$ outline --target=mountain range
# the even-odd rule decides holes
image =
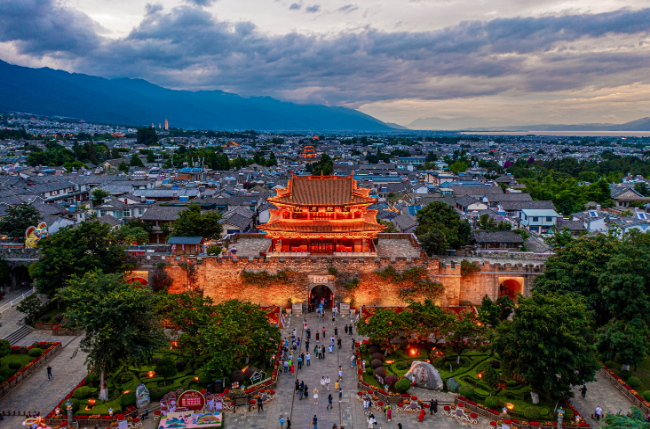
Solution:
[[[0,60],[0,111],[19,111],[42,115],[71,117],[89,122],[141,126],[162,123],[166,117],[171,127],[191,129],[301,131],[388,131],[398,128],[352,109],[319,105],[303,105],[281,101],[268,97],[245,97],[217,90],[209,91],[192,91],[167,89],[141,79],[110,79],[46,68],[37,69],[13,65]]]
[[[405,126],[413,130],[452,130],[456,131],[460,130],[473,131],[549,131],[650,131],[650,116],[633,121],[621,124],[605,123],[590,123],[570,125],[562,124],[545,124],[541,123],[535,124],[513,124],[513,121],[506,122],[502,120],[476,117],[465,117],[446,119],[433,117],[431,118],[420,118]]]

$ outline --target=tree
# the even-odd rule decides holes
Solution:
[[[162,265],[159,264],[154,270],[150,276],[149,280],[149,284],[151,288],[154,292],[164,291],[173,284],[173,279],[168,275],[163,263]]]
[[[24,241],[26,230],[31,226],[37,226],[42,219],[42,218],[38,210],[30,203],[22,203],[14,206],[6,206],[6,214],[0,221],[0,233],[5,234],[13,239]]]
[[[486,325],[496,328],[501,321],[500,316],[501,308],[490,299],[488,295],[485,295],[482,301],[478,317],[480,321]]]
[[[492,396],[493,390],[500,382],[501,377],[499,373],[492,365],[488,365],[485,369],[482,376],[482,380],[490,387],[490,396]]]
[[[212,299],[191,291],[177,294],[169,294],[163,293],[157,295],[156,307],[156,311],[160,318],[165,320],[173,326],[176,331],[177,340],[182,350],[191,350],[193,355],[197,349],[202,345],[201,333],[211,321],[214,311],[213,303]]]
[[[308,165],[308,170],[311,170],[312,175],[317,176],[323,175],[327,176],[333,174],[333,161],[329,155],[323,154],[320,160],[314,163]]]
[[[486,327],[477,323],[469,312],[459,315],[459,318],[454,320],[450,327],[451,333],[445,338],[445,342],[453,351],[457,353],[457,363],[460,363],[461,356],[464,351],[474,349],[485,342],[487,338],[487,331]]]
[[[564,227],[561,231],[555,230],[554,234],[546,239],[546,242],[557,250],[562,248],[566,246],[567,244],[575,239],[570,231],[568,227]]]
[[[119,243],[123,245],[142,244],[146,244],[149,240],[149,233],[145,229],[141,227],[136,224],[129,223],[121,225],[117,231],[116,235]]]
[[[166,344],[166,339],[153,310],[153,294],[148,290],[131,286],[125,283],[123,273],[104,274],[99,270],[94,270],[81,277],[75,276],[70,279],[65,287],[59,291],[58,296],[68,307],[67,315],[72,326],[87,330],[80,344],[80,349],[88,354],[86,361],[90,369],[101,373],[100,391],[98,399],[105,401],[109,399],[108,390],[105,380],[105,374],[126,364],[130,366],[148,364],[152,361],[153,353]]]
[[[504,370],[509,375],[530,385],[535,394],[541,393],[548,397],[558,399],[570,394],[571,385],[583,384],[594,380],[594,375],[599,366],[595,357],[595,348],[592,343],[590,331],[591,313],[584,299],[577,294],[544,294],[534,291],[532,297],[519,296],[519,305],[512,322],[504,322],[499,325],[496,337],[493,343],[495,351],[501,356]],[[536,396],[532,394],[534,403],[536,403]]]
[[[477,227],[481,230],[492,232],[496,231],[497,229],[497,225],[494,219],[488,214],[482,214],[479,218],[477,222]]]
[[[202,332],[202,354],[208,358],[205,367],[208,373],[212,375],[220,375],[229,374],[243,358],[247,357],[252,361],[260,361],[267,362],[272,354],[276,352],[281,340],[281,335],[278,327],[270,325],[266,316],[266,311],[262,309],[258,305],[237,300],[230,300],[214,306],[213,319]]]
[[[374,314],[367,321],[361,318],[357,324],[357,332],[363,336],[368,336],[371,342],[379,344],[386,349],[395,349],[399,348],[399,344],[395,343],[395,340],[402,337],[406,337],[407,327],[410,321],[406,320],[407,313],[396,313],[391,310],[377,308]]]
[[[156,375],[163,377],[163,385],[165,385],[166,380],[173,377],[177,374],[177,370],[175,361],[168,355],[164,355],[155,365],[155,371]]]
[[[11,352],[11,345],[9,341],[5,340],[0,340],[0,358],[4,357],[10,354]]]
[[[645,429],[650,428],[650,423],[646,422],[644,415],[639,408],[635,406],[631,406],[628,415],[609,413],[604,418],[602,428],[605,429]]]
[[[407,318],[404,328],[406,332],[406,337],[416,342],[432,342],[437,345],[449,332],[454,323],[455,317],[446,312],[440,307],[430,300],[425,300],[424,303],[410,301],[409,306],[410,314],[402,317]]]
[[[650,351],[650,347],[648,343],[648,338],[650,338],[650,331],[645,320],[640,316],[628,321],[615,318],[611,319],[606,325],[600,328],[597,335],[598,345],[598,349],[603,352],[605,359],[612,360],[617,358],[621,363],[634,366],[636,372],[638,363],[643,361]]]
[[[157,144],[158,140],[158,136],[154,128],[146,127],[141,127],[143,128],[138,128],[136,137],[137,139],[137,144],[142,144],[148,146],[153,144]]]
[[[178,218],[174,223],[172,228],[174,236],[199,236],[208,239],[216,239],[220,238],[223,228],[219,221],[222,217],[218,212],[208,211],[201,213],[201,207],[195,204],[191,204],[186,211],[181,212]]]
[[[646,197],[650,196],[650,187],[644,182],[639,182],[641,183],[636,183],[634,186],[634,190],[640,194]]]
[[[129,166],[125,163],[127,162],[123,161],[119,163],[117,169],[122,172],[127,173],[129,172]]]
[[[387,233],[396,233],[400,232],[398,230],[394,228],[394,226],[393,222],[387,220],[383,220],[379,219],[378,222],[378,223],[382,225],[387,226],[387,229],[382,232]]]
[[[91,196],[92,194],[91,200],[94,206],[98,206],[102,204],[105,198],[109,196],[108,192],[100,188],[96,188],[92,191]]]
[[[43,307],[40,300],[36,294],[32,294],[26,298],[21,302],[17,308],[17,310],[25,315],[27,319],[33,322],[37,316],[41,313]]]
[[[471,236],[471,226],[467,220],[461,220],[459,215],[453,207],[443,202],[434,202],[429,204],[417,213],[418,226],[415,231],[418,238],[434,230],[439,231],[444,234],[446,245],[452,248],[457,249],[468,243]]]
[[[466,163],[459,160],[450,165],[449,168],[452,172],[453,173],[457,175],[462,172],[466,172],[469,167]]]
[[[123,272],[125,267],[129,260],[122,246],[118,245],[110,226],[96,221],[82,223],[76,228],[66,227],[49,237],[40,241],[41,256],[39,260],[30,267],[30,273],[35,280],[40,293],[53,297],[58,289],[64,286],[67,281],[74,275],[80,276],[97,268],[106,273]]]
[[[432,230],[418,237],[422,248],[429,256],[438,255],[444,255],[447,248],[447,244],[445,236],[441,231],[437,230]]]
[[[144,165],[141,159],[135,154],[130,158],[130,166],[137,167],[144,167]]]

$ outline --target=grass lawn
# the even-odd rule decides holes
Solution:
[[[0,375],[4,381],[11,377],[20,369],[30,362],[35,358],[30,356],[27,354],[10,354],[0,359]],[[17,362],[22,365],[17,369],[13,369],[9,368],[9,364],[13,362]]]

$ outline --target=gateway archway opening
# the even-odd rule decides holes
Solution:
[[[333,292],[328,286],[322,285],[317,285],[310,291],[309,296],[309,311],[312,312],[316,311],[321,303],[324,309],[331,309],[333,304],[334,296]]]
[[[517,304],[517,294],[523,294],[523,279],[515,278],[500,279],[499,290],[499,297],[503,296],[507,296],[511,299]]]

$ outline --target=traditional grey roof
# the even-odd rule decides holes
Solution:
[[[148,209],[141,218],[141,220],[146,221],[175,221],[179,216],[181,212],[188,209],[186,206],[166,206],[154,205],[148,208]]]
[[[489,195],[498,195],[503,194],[503,190],[498,186],[451,186],[450,188],[453,192],[454,195],[466,195],[477,196],[481,197]]]
[[[396,217],[391,220],[398,229],[403,232],[411,232],[410,229],[413,229],[418,226],[417,217],[407,214],[403,214]]]
[[[116,226],[121,224],[120,220],[111,215],[106,215],[102,216],[97,218],[97,219],[100,223],[104,224],[108,224],[112,226],[110,227]]]
[[[191,189],[184,188],[180,189],[137,189],[132,192],[137,197],[143,196],[146,198],[171,198],[180,196],[197,197],[200,192],[198,189]]]
[[[520,201],[531,201],[533,200],[530,194],[526,193],[505,193],[503,194],[489,195],[488,198],[489,201],[498,203]]]
[[[168,238],[167,244],[183,244],[192,245],[201,244],[203,238],[199,236],[191,236],[187,237],[181,236],[172,236]]]
[[[466,207],[472,204],[478,203],[482,202],[470,196],[461,196],[454,199],[456,204],[457,204],[463,207]]]
[[[542,200],[540,201],[518,201],[502,202],[501,204],[504,210],[509,211],[515,210],[534,209],[548,209],[555,210],[555,207],[552,201],[546,201]]]
[[[479,231],[475,231],[474,234],[474,240],[478,243],[508,243],[523,244],[523,240],[520,234],[512,231],[497,231],[493,232]]]
[[[227,219],[232,216],[236,214],[243,216],[249,219],[252,219],[255,215],[255,213],[247,206],[234,206],[234,207],[223,214],[222,217],[223,219]]]
[[[222,224],[227,224],[235,226],[241,229],[245,229],[252,224],[252,219],[238,214],[234,214],[229,217],[225,219],[221,219],[219,222]]]
[[[583,221],[579,220],[562,220],[558,219],[557,225],[557,229],[560,230],[567,228],[571,231],[584,231],[585,229]]]

